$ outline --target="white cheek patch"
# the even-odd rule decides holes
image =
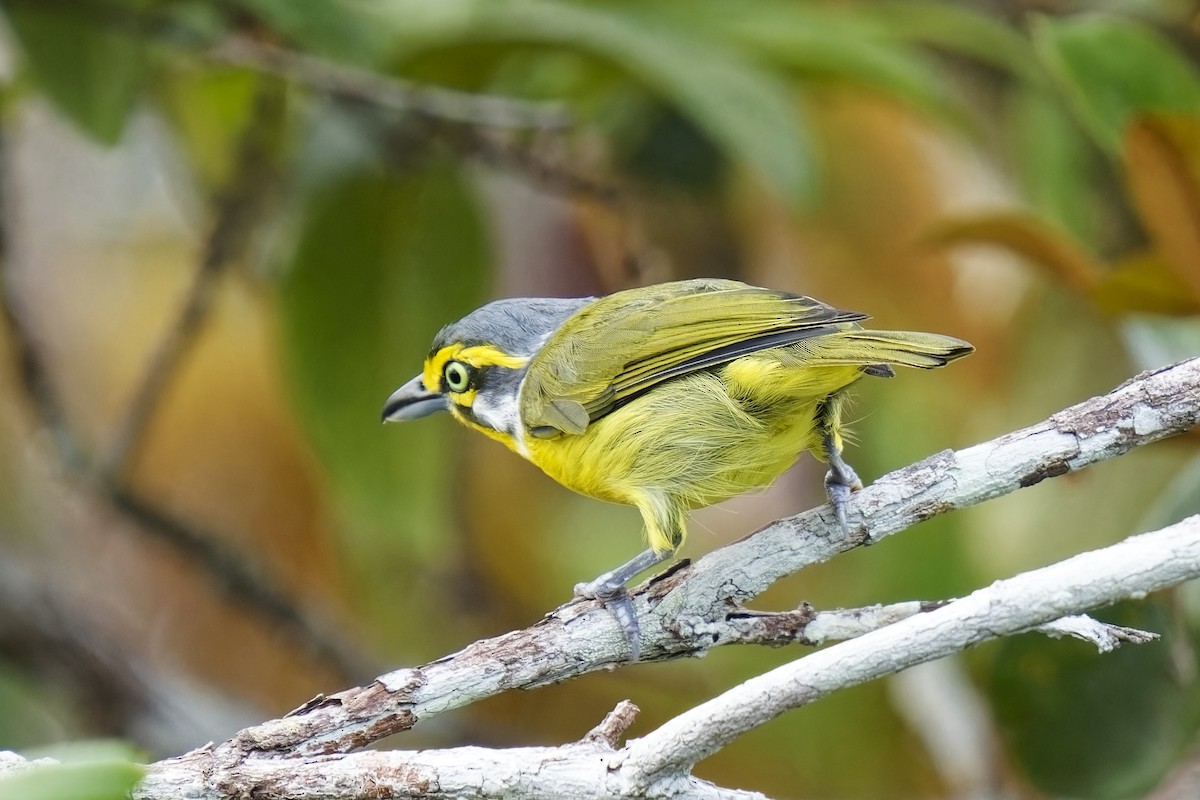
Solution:
[[[513,438],[521,455],[528,458],[529,454],[524,443],[524,430],[519,417],[519,406],[516,398],[508,395],[493,397],[481,392],[476,397],[471,409],[476,419],[481,423],[495,430],[507,433]]]

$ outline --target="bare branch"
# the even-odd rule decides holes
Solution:
[[[617,751],[612,745],[633,706],[623,704],[583,740],[556,748],[483,749],[463,748],[435,751],[309,755],[302,757],[218,745],[152,765],[143,784],[134,793],[135,800],[155,800],[179,796],[215,800],[252,785],[260,798],[358,797],[377,787],[398,796],[456,797],[469,790],[470,796],[515,799],[557,796],[588,798],[754,797],[696,781],[690,774],[693,765],[742,734],[787,711],[811,703],[835,691],[937,659],[999,636],[1019,633],[1081,610],[1147,594],[1200,576],[1200,518],[1198,514],[1178,524],[995,583],[964,598],[811,654],[752,679],[684,713]]]
[[[209,58],[216,62],[272,74],[310,87],[331,96],[412,114],[432,120],[492,128],[529,128],[547,130],[564,130],[573,124],[562,103],[538,102],[458,91],[446,88],[415,84],[395,77],[387,77],[243,37],[236,37],[225,42],[208,53]]]
[[[601,722],[580,740],[584,742],[603,743],[612,748],[616,748],[624,734],[632,725],[639,711],[638,707],[628,700],[622,700]]]
[[[203,326],[209,316],[220,277],[243,251],[260,218],[265,198],[275,183],[266,131],[274,130],[283,108],[279,91],[273,87],[258,92],[253,113],[241,134],[237,153],[228,182],[214,199],[215,216],[187,292],[178,313],[159,341],[128,404],[105,461],[106,471],[116,480],[124,477],[144,439],[144,434],[169,382],[178,372],[180,365],[195,346]]]
[[[1125,644],[1144,644],[1161,638],[1159,634],[1128,627],[1099,622],[1086,615],[1071,615],[1037,626],[1034,630],[1055,638],[1068,636],[1094,644],[1101,653],[1108,653]]]
[[[1200,577],[1200,518],[1200,514],[1158,531],[1135,536],[1110,547],[1086,553],[997,583],[927,614],[921,614],[814,653],[749,680],[735,688],[676,717],[652,733],[629,743],[623,769],[628,770],[631,794],[651,785],[662,776],[687,773],[693,764],[719,750],[735,738],[788,710],[806,705],[835,691],[960,651],[999,636],[1018,633],[1085,609],[1137,597]]]
[[[561,607],[534,626],[478,642],[424,666],[391,671],[365,687],[318,697],[286,717],[245,730],[217,748],[223,758],[237,759],[248,753],[315,754],[349,751],[412,727],[417,721],[504,691],[561,681],[623,662],[627,644],[612,615],[593,601],[575,601]],[[880,478],[851,499],[851,509],[861,515],[874,542],[921,520],[1069,472],[1191,428],[1200,418],[1200,361],[1200,357],[1144,374],[1110,392],[1067,409],[1037,425],[958,452],[946,451]],[[689,565],[678,565],[633,591],[646,660],[662,660],[701,653],[715,645],[737,640],[743,604],[781,577],[855,546],[843,539],[828,507],[824,506],[772,524]]]
[[[141,496],[123,481],[123,475],[165,386],[192,344],[208,312],[217,276],[240,249],[255,215],[250,212],[261,202],[263,149],[256,141],[262,131],[248,132],[242,148],[242,173],[218,200],[217,218],[205,247],[192,287],[177,320],[159,346],[131,402],[106,465],[99,465],[81,444],[71,426],[42,353],[28,313],[14,293],[7,244],[6,184],[0,180],[0,324],[7,325],[20,369],[19,384],[38,423],[50,431],[53,444],[73,488],[91,494],[131,522],[139,532],[165,543],[184,555],[223,594],[272,624],[349,680],[374,673],[367,658],[334,626],[299,604],[247,555],[223,544],[224,539],[197,528]],[[0,163],[4,154],[0,137]]]
[[[512,799],[558,797],[588,800],[621,798],[611,767],[619,753],[601,742],[583,741],[562,746],[503,749],[472,747],[419,751],[371,751],[346,755],[307,758],[253,759],[229,770],[218,768],[207,774],[203,770],[211,766],[205,750],[153,765],[144,781],[133,793],[134,800],[162,800],[184,797],[201,800],[245,796],[244,787],[253,787],[253,797],[263,800],[329,800],[333,798],[386,797],[419,797],[425,800],[458,800],[463,797]],[[767,800],[762,794],[723,789],[691,776],[674,781],[669,791],[648,796],[691,798],[699,800]]]
[[[805,603],[795,611],[771,612],[749,610],[727,614],[726,625],[709,626],[727,636],[731,630],[736,633],[723,644],[763,644],[771,646],[794,644],[817,646],[857,637],[918,614],[932,611],[952,603],[952,599],[940,601],[906,601],[893,604],[820,611]],[[1054,638],[1069,636],[1095,644],[1101,652],[1109,652],[1124,644],[1142,644],[1159,638],[1158,634],[1137,629],[1100,622],[1085,615],[1073,615],[1038,626],[1034,630]],[[702,625],[692,629],[691,634],[702,636],[708,632]]]

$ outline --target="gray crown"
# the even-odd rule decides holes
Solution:
[[[491,344],[510,355],[530,357],[537,352],[553,332],[578,310],[591,302],[595,298],[509,298],[495,301],[483,306],[457,321],[444,326],[435,337],[431,353],[453,343],[462,343],[467,346]]]

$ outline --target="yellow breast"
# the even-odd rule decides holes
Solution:
[[[637,506],[646,518],[649,544],[659,551],[675,548],[682,541],[684,512],[769,485],[806,450],[819,451],[821,433],[813,423],[821,402],[862,375],[856,367],[790,370],[766,353],[740,359],[719,370],[696,373],[662,384],[588,426],[582,434],[527,440],[528,457],[554,479],[577,492],[597,498]]]

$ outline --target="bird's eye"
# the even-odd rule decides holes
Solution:
[[[457,361],[450,361],[444,366],[443,374],[447,388],[453,392],[465,392],[468,388],[471,381],[473,369],[464,363]]]

